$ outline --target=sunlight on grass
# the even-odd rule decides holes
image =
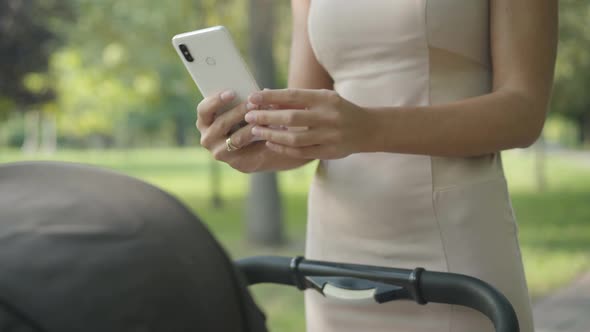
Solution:
[[[222,209],[213,209],[211,202],[212,185],[209,176],[212,162],[206,151],[201,148],[116,151],[61,151],[54,156],[24,156],[17,151],[0,151],[0,162],[34,159],[63,160],[93,164],[114,169],[145,180],[173,193],[194,210],[235,258],[260,254],[294,255],[303,253],[303,244],[305,228],[307,190],[317,163],[312,163],[300,169],[279,173],[280,190],[283,194],[284,216],[289,245],[283,248],[262,248],[251,245],[244,240],[243,214],[250,176],[235,171],[226,165],[218,164],[222,176],[220,191],[224,204]],[[530,291],[533,297],[537,298],[570,281],[579,273],[590,268],[590,166],[551,156],[547,160],[547,191],[537,192],[534,174],[534,160],[529,151],[518,150],[505,153],[503,158],[520,232],[520,239]],[[262,286],[254,289],[255,297],[268,314],[270,328],[275,331],[293,332],[304,330],[303,296],[295,290],[276,286]]]
[[[521,151],[514,151],[506,154],[505,167],[514,207],[520,231],[520,241],[530,293],[534,299],[541,297],[557,287],[569,282],[580,273],[590,268],[590,167],[577,162],[556,157],[548,158],[546,167],[547,187],[544,192],[538,192],[535,185],[534,168],[534,161],[529,154],[525,154]]]

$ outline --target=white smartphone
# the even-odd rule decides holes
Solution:
[[[222,25],[209,28],[180,34],[173,37],[172,42],[177,52],[197,86],[203,96],[208,97],[227,90],[232,90],[237,94],[233,102],[222,109],[218,114],[228,110],[245,101],[252,92],[260,91],[259,87],[236,46],[228,30]]]

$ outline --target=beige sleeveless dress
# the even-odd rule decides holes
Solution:
[[[461,273],[481,278],[501,290],[515,306],[523,332],[533,332],[530,304],[517,237],[517,230],[499,154],[468,158],[451,158],[385,153],[361,153],[337,160],[321,161],[310,190],[306,256],[311,259],[411,268],[419,266],[432,270]],[[491,91],[489,0],[312,0],[308,23],[310,40],[317,59],[334,79],[336,91],[348,100],[363,106],[429,105],[449,102],[485,94]],[[352,331],[380,332],[422,331],[483,332],[494,331],[491,322],[474,311],[462,307],[436,304],[420,306],[408,301],[381,305],[344,303],[324,298],[312,292],[306,292],[307,327],[309,332]]]

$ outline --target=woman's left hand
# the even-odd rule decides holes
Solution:
[[[250,95],[249,102],[255,105],[264,106],[281,105],[281,109],[269,110],[254,110],[246,114],[245,121],[255,125],[252,129],[253,135],[266,140],[267,147],[279,153],[297,158],[316,159],[339,159],[354,153],[371,151],[371,141],[376,123],[375,117],[373,113],[346,100],[337,93],[331,90],[281,89],[283,90],[264,90]],[[297,128],[283,129],[274,129],[266,126],[278,128],[285,127],[308,127],[302,130]]]

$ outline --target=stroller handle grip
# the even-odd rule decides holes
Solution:
[[[388,300],[397,300],[402,299],[413,300],[420,304],[424,304],[428,302],[458,305],[468,307],[476,310],[483,314],[491,320],[497,332],[519,332],[519,326],[516,314],[512,306],[505,296],[493,287],[479,279],[459,274],[427,271],[419,268],[413,270],[351,264],[346,264],[306,260],[302,257],[293,258],[272,256],[260,256],[247,258],[237,261],[236,265],[245,277],[249,285],[264,283],[270,283],[295,286],[301,290],[312,288],[324,294],[324,288],[317,281],[318,277],[329,277],[324,279],[340,278],[370,281],[378,285],[384,284],[397,286],[401,288]]]
[[[490,319],[495,327],[496,331],[513,332],[519,332],[519,325],[517,316],[511,304],[506,297],[495,288],[479,279],[459,274],[426,271],[421,275],[420,286],[422,295],[427,302],[441,303],[458,305],[471,308],[480,312]]]
[[[253,285],[263,283],[271,283],[291,286],[295,286],[296,282],[291,265],[292,258],[275,256],[258,256],[241,259],[235,262],[236,265],[246,279],[248,285]]]

